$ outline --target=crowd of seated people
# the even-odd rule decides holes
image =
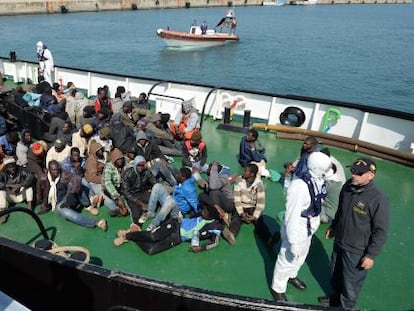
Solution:
[[[196,231],[202,232],[202,226],[214,221],[218,223],[209,233],[208,246],[192,245],[193,252],[211,248],[216,245],[221,234],[229,243],[234,244],[241,222],[253,223],[258,231],[262,224],[261,218],[264,208],[264,188],[260,179],[255,179],[259,168],[254,164],[248,164],[235,187],[237,194],[233,196],[233,183],[237,180],[235,176],[230,176],[230,169],[215,161],[208,162],[207,145],[202,139],[198,114],[192,100],[184,102],[176,120],[170,120],[167,114],[152,112],[145,93],[136,100],[122,87],[117,87],[116,98],[112,100],[108,87],[98,87],[96,97],[74,114],[73,106],[80,97],[74,83],[68,83],[65,89],[58,83],[48,87],[47,82],[41,81],[35,88],[42,92],[40,99],[42,109],[50,115],[50,131],[44,135],[43,140],[35,140],[29,127],[22,130],[17,141],[7,132],[0,137],[3,142],[16,147],[1,146],[9,151],[2,154],[3,168],[0,174],[0,195],[5,198],[0,207],[2,209],[25,202],[28,208],[40,214],[53,212],[67,220],[84,227],[107,229],[107,222],[102,215],[105,205],[109,217],[131,216],[131,228],[118,233],[117,246],[127,241],[127,233],[139,231],[144,227],[150,233],[171,218],[180,223],[184,219],[198,219],[181,228],[177,225],[177,230],[185,231],[186,238]],[[203,194],[204,199],[200,203],[199,192]],[[178,162],[171,157],[181,157]],[[7,217],[2,217],[1,222],[7,221]],[[271,238],[266,230],[266,239]]]

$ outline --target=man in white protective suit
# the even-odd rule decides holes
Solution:
[[[42,41],[38,41],[36,45],[36,50],[39,63],[38,76],[43,76],[45,81],[46,81],[51,85],[53,84],[52,73],[54,70],[54,62],[53,57],[51,51],[46,47],[48,46],[44,45]]]
[[[306,284],[298,278],[298,272],[305,261],[309,251],[312,237],[318,228],[320,223],[320,215],[322,202],[326,196],[326,176],[331,170],[331,158],[322,152],[313,152],[308,159],[308,166],[309,174],[305,174],[302,178],[295,176],[287,190],[286,205],[286,209],[281,230],[282,244],[275,265],[271,290],[272,295],[276,301],[287,301],[286,290],[288,283],[301,290],[306,290]]]

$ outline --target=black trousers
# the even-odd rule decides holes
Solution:
[[[261,216],[255,221],[251,223],[255,226],[255,232],[259,237],[261,239],[265,242],[268,242],[271,237],[271,234],[269,229],[265,223],[263,219],[263,216]],[[242,224],[242,220],[238,214],[236,212],[232,218],[229,229],[236,237],[239,232]],[[250,215],[253,215],[255,208],[245,208],[244,211]]]
[[[345,309],[354,309],[362,286],[368,271],[360,267],[360,263],[362,255],[350,252],[341,248],[334,243],[334,247],[331,260],[331,282],[335,293],[331,297],[331,305],[341,307]]]
[[[141,206],[138,202],[140,201],[146,204],[148,203],[150,196],[150,192],[146,191],[142,191],[144,192],[137,193],[135,197],[132,199],[127,199],[126,201],[132,220],[133,224],[139,224],[138,221],[141,216],[143,213],[142,207]]]

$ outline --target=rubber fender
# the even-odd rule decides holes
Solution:
[[[304,111],[297,107],[292,106],[288,107],[280,114],[279,119],[281,123],[281,124],[295,127],[299,127],[305,122],[306,118]]]

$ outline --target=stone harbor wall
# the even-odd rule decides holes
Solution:
[[[116,11],[125,10],[151,9],[205,7],[220,7],[243,6],[261,6],[264,0],[53,0],[49,1],[43,0],[33,0],[29,1],[15,0],[0,0],[0,16],[9,15],[38,14],[52,14],[59,13],[82,12]],[[403,4],[412,2],[412,0],[319,0],[316,4]],[[308,0],[286,0],[286,5],[301,4],[306,4]]]

